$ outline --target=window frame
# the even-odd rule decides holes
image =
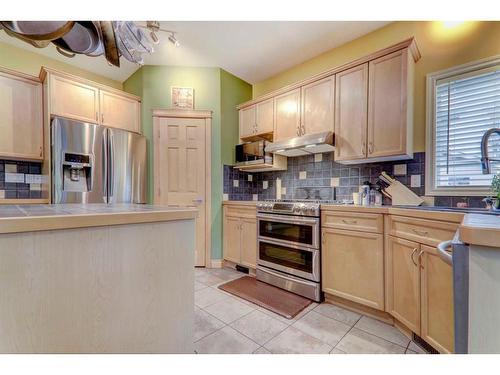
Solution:
[[[500,65],[500,55],[496,55],[488,58],[483,59],[435,72],[426,75],[426,144],[425,167],[425,195],[432,196],[482,196],[491,195],[491,187],[436,187],[434,175],[435,169],[435,136],[435,126],[436,102],[435,100],[436,86],[437,81],[451,80],[461,77],[471,76]]]

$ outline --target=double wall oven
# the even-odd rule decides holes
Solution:
[[[260,202],[257,206],[258,250],[257,269],[257,279],[317,301],[321,300],[321,292],[320,283],[321,279],[320,250],[320,218],[319,203],[287,202]]]

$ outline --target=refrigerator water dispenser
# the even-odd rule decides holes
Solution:
[[[74,192],[88,192],[92,190],[92,170],[91,155],[87,155],[70,153],[64,153],[64,160],[62,164],[63,171],[62,175],[63,179],[62,183],[63,191]]]

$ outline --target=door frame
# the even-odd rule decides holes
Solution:
[[[205,236],[205,267],[209,268],[212,266],[211,257],[211,211],[212,207],[211,190],[211,169],[212,151],[211,147],[212,127],[212,111],[208,110],[160,109],[152,109],[153,121],[153,155],[154,153],[153,168],[154,172],[153,179],[153,201],[157,203],[160,197],[158,183],[159,167],[157,161],[159,158],[159,154],[157,145],[159,137],[160,118],[180,118],[205,119],[205,211],[205,221],[206,225]]]

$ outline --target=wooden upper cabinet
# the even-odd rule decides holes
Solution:
[[[420,244],[386,235],[385,257],[386,303],[386,311],[388,312],[414,332],[420,335],[420,273],[418,259],[420,248]]]
[[[257,134],[263,134],[273,132],[274,128],[274,99],[270,99],[256,104],[256,126]]]
[[[335,84],[334,75],[301,87],[301,120],[302,132],[305,134],[311,134],[328,131],[334,132],[334,88]]]
[[[95,87],[73,80],[53,74],[50,74],[50,83],[49,96],[51,115],[59,116],[82,121],[95,123],[99,121],[99,89]]]
[[[366,157],[367,118],[368,86],[368,63],[363,64],[336,74],[335,89],[335,161],[362,159]]]
[[[100,123],[103,125],[139,133],[141,132],[140,109],[140,102],[136,100],[123,95],[119,95],[114,93],[103,90],[100,90]]]
[[[402,155],[412,152],[412,134],[407,131],[412,121],[411,114],[407,109],[407,102],[411,97],[408,92],[408,68],[412,62],[409,58],[407,48],[392,53],[369,62],[368,127],[368,157],[388,157]]]
[[[43,129],[42,84],[36,78],[30,78],[5,71],[0,70],[0,157],[39,160],[43,159]]]
[[[244,138],[254,136],[256,132],[256,106],[255,105],[239,110],[239,132],[240,138]]]
[[[421,268],[421,337],[435,348],[442,353],[454,353],[454,325],[453,302],[453,282],[452,267],[440,259],[436,248],[422,245]]]
[[[289,138],[295,137],[299,135],[300,127],[300,88],[293,90],[277,96],[274,98],[275,118],[275,128],[274,141],[278,141]]]

